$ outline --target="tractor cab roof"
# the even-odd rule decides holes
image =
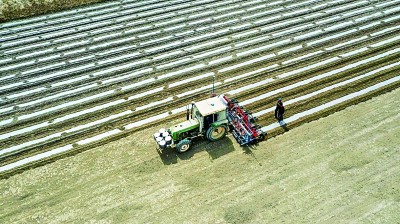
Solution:
[[[217,113],[218,112],[226,110],[226,106],[222,103],[218,97],[217,96],[215,97],[209,98],[205,100],[201,101],[195,103],[195,105],[203,117],[208,115]]]

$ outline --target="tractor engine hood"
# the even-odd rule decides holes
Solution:
[[[200,125],[198,120],[196,119],[190,119],[188,120],[183,122],[175,125],[169,128],[171,134],[173,138],[173,139],[177,139],[178,135],[178,134],[194,129],[199,127]]]

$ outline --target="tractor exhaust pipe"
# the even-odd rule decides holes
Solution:
[[[191,108],[190,115],[191,119],[193,119],[193,112],[194,102],[193,100],[191,104]]]
[[[211,97],[215,97],[216,96],[215,91],[214,85],[215,81],[215,75],[213,75],[212,78],[212,86]]]
[[[187,105],[186,108],[187,111],[185,112],[187,112],[186,115],[187,120],[189,120],[189,105]]]

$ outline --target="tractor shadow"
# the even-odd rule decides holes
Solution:
[[[245,154],[251,157],[261,166],[262,166],[262,164],[257,158],[253,151],[256,151],[258,146],[260,145],[257,143],[254,144],[241,146],[242,149],[244,153]]]
[[[169,165],[176,164],[178,161],[177,152],[175,150],[171,149],[164,150],[161,154],[156,148],[157,153],[158,152],[161,159],[164,165]]]
[[[215,142],[211,142],[200,138],[193,141],[192,145],[190,150],[184,153],[178,153],[173,149],[168,149],[163,151],[163,153],[158,152],[162,161],[164,165],[169,165],[178,163],[178,158],[181,160],[187,160],[193,157],[197,153],[204,151],[208,153],[211,160],[214,160],[231,152],[235,150],[233,143],[230,138],[227,137]]]
[[[209,157],[213,160],[217,159],[225,155],[234,151],[235,151],[235,149],[232,141],[231,138],[226,137],[216,142],[206,142],[208,143],[205,150],[209,155]]]

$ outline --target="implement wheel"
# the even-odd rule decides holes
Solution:
[[[188,139],[184,139],[182,140],[177,144],[176,149],[178,153],[182,153],[188,151],[190,147],[191,143],[192,142]]]
[[[228,129],[229,128],[225,125],[219,125],[221,126],[214,127],[210,127],[207,131],[206,136],[208,140],[212,141],[216,141],[221,139],[226,136]]]
[[[265,140],[267,133],[266,132],[261,134],[260,135],[258,139],[258,142],[261,142]]]

